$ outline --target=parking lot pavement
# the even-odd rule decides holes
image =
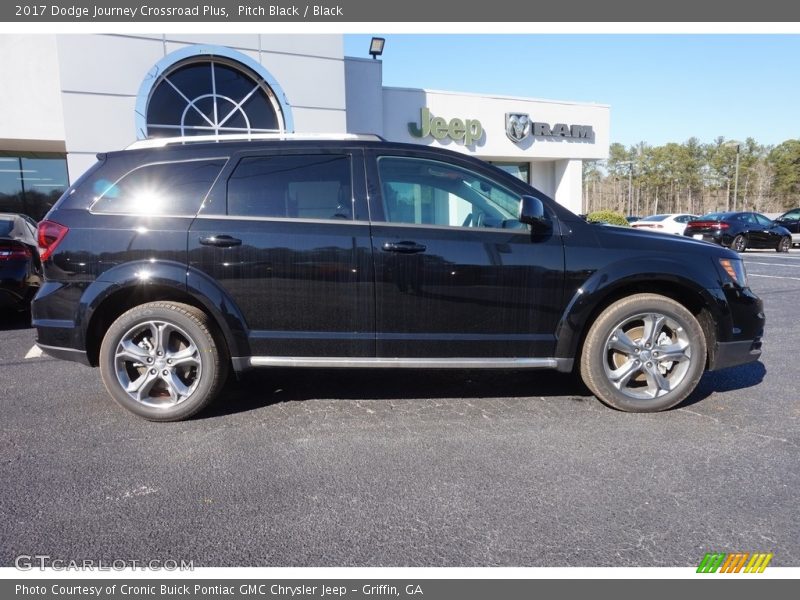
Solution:
[[[696,566],[706,551],[774,552],[773,565],[800,566],[800,522],[797,518],[800,446],[795,333],[800,319],[800,251],[787,254],[749,252],[744,255],[753,288],[765,301],[768,326],[761,363],[705,375],[697,391],[678,409],[655,415],[622,414],[602,406],[573,377],[552,373],[385,372],[263,371],[231,387],[213,408],[190,422],[153,425],[112,404],[94,370],[44,357],[26,358],[35,336],[23,323],[4,322],[0,347],[0,481],[0,565],[11,565],[18,554],[44,554],[63,559],[186,559],[198,566],[406,565],[425,566]]]

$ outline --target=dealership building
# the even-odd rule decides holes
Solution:
[[[117,150],[148,137],[284,132],[305,133],[375,133],[389,140],[444,147],[490,161],[530,183],[576,213],[582,211],[582,161],[608,157],[610,109],[607,105],[383,86],[382,60],[343,56],[343,35],[295,35],[249,34],[223,35],[153,34],[149,35],[0,35],[0,77],[5,92],[0,97],[0,211],[25,212],[39,219],[58,195],[94,162],[96,153]]]

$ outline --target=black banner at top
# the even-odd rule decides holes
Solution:
[[[0,22],[211,22],[333,22],[508,22],[517,23],[542,22],[800,22],[800,4],[781,0],[763,0],[753,3],[735,3],[722,0],[671,0],[667,2],[643,2],[639,0],[573,0],[569,2],[504,0],[494,0],[484,3],[420,0],[316,0],[312,2],[279,0],[205,0],[201,2],[190,0],[72,0],[28,1],[13,1],[0,4]]]

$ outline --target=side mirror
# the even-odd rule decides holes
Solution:
[[[552,225],[549,217],[546,215],[543,202],[538,198],[533,196],[523,195],[520,201],[519,222],[531,225],[532,232],[538,234],[549,232]]]

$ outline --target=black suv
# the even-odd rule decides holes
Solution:
[[[587,223],[520,180],[477,159],[450,151],[343,135],[340,139],[294,139],[208,142],[167,140],[142,142],[127,150],[107,153],[63,195],[38,228],[46,280],[32,305],[39,346],[50,355],[99,367],[107,389],[117,403],[150,420],[181,420],[204,408],[221,389],[231,368],[237,373],[253,367],[544,368],[578,372],[600,400],[621,410],[647,412],[672,408],[692,392],[705,369],[720,369],[758,359],[764,323],[761,300],[748,289],[743,263],[733,251],[695,240]]]

